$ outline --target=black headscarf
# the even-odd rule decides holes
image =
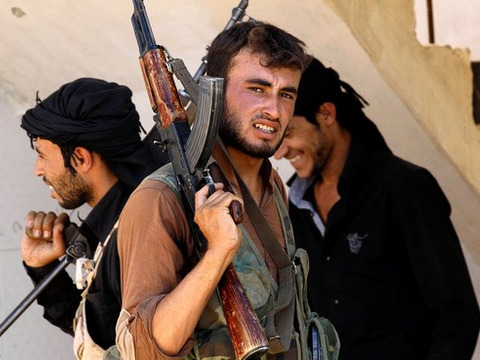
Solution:
[[[21,127],[26,130],[32,141],[37,137],[51,141],[61,147],[66,167],[72,169],[71,163],[73,151],[79,146],[98,153],[106,160],[112,171],[122,183],[130,189],[135,188],[142,179],[160,165],[151,146],[141,141],[140,132],[142,128],[139,120],[139,116],[131,99],[132,93],[128,87],[98,79],[90,78],[81,78],[62,86],[43,101],[37,99],[37,105],[26,112],[22,118]]]
[[[294,114],[300,116],[304,116],[310,123],[317,124],[316,118],[316,114],[320,106],[326,102],[331,102],[336,106],[337,120],[342,128],[347,129],[355,140],[363,143],[372,149],[391,152],[382,135],[375,124],[367,117],[363,111],[364,106],[369,104],[349,84],[341,80],[338,73],[333,68],[326,68],[318,59],[313,58],[309,65],[302,75],[299,86],[298,95],[295,106]]]

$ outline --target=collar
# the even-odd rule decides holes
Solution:
[[[325,233],[325,225],[318,214],[316,210],[313,202],[306,196],[305,196],[308,190],[311,189],[312,184],[316,181],[317,177],[305,178],[300,178],[295,175],[289,180],[290,187],[289,196],[291,203],[300,209],[308,210],[311,214],[314,222],[317,228],[324,237]]]
[[[352,140],[351,145],[344,168],[340,176],[338,187],[339,194],[343,200],[360,188],[364,178],[363,174],[367,172],[367,161],[369,150],[366,146],[361,143]],[[311,187],[318,178],[318,175],[307,178],[299,178],[296,174],[289,179],[288,184],[290,187],[289,196],[290,202],[298,208],[310,211],[314,222],[321,234],[325,235],[325,225],[319,216],[312,201],[306,195]]]
[[[288,183],[290,186],[289,196],[292,203],[298,207],[304,197],[306,192],[315,181],[316,177],[304,178],[299,178],[298,176],[294,175],[289,181]]]
[[[95,249],[97,244],[99,241],[103,242],[106,238],[117,220],[123,207],[127,200],[130,193],[122,183],[118,181],[104,196],[94,208],[90,212],[81,225],[81,231],[89,240],[91,249]]]

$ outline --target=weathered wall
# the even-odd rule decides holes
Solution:
[[[476,216],[480,211],[477,195],[458,170],[445,154],[448,149],[437,145],[436,136],[443,137],[447,144],[456,143],[455,150],[463,154],[461,164],[466,167],[480,152],[469,148],[451,125],[442,122],[466,118],[468,103],[458,95],[468,92],[465,52],[449,49],[421,48],[412,35],[412,4],[410,0],[334,0],[250,0],[248,11],[251,16],[274,23],[305,40],[312,52],[328,65],[335,67],[346,81],[352,84],[371,104],[367,111],[385,135],[393,150],[403,157],[431,169],[452,202],[454,221],[463,243],[478,294],[480,288],[477,239],[480,229]],[[18,125],[21,114],[33,105],[36,90],[44,97],[66,82],[82,76],[99,77],[131,86],[146,129],[152,125],[151,116],[137,61],[138,53],[130,22],[131,2],[115,0],[68,2],[61,0],[5,0],[0,12],[0,112],[2,127],[0,138],[0,168],[2,172],[0,183],[0,322],[25,296],[32,287],[20,264],[20,241],[25,213],[31,209],[59,210],[57,204],[48,198],[48,189],[31,174],[35,155],[29,147],[28,139]],[[181,0],[173,2],[145,1],[158,42],[166,46],[174,56],[183,58],[192,73],[196,70],[209,42],[224,27],[237,0]],[[43,321],[39,307],[34,304],[0,339],[0,359],[72,359],[70,338]],[[428,68],[445,64],[453,65],[443,68],[442,80],[430,80],[438,75]],[[459,125],[464,133],[469,133],[472,146],[477,146],[476,131],[469,130],[468,125]],[[280,162],[279,167],[285,178],[292,172],[289,167]],[[424,119],[434,119],[442,125],[426,124]],[[420,54],[424,51],[432,55],[439,52],[439,59]],[[387,39],[376,32],[392,33]]]
[[[326,0],[346,23],[355,37],[369,56],[374,65],[406,105],[428,134],[442,149],[474,188],[477,196],[480,192],[480,135],[478,127],[474,123],[472,112],[472,73],[470,67],[470,54],[468,49],[453,48],[447,45],[439,46],[422,46],[418,41],[415,34],[415,17],[413,11],[413,0],[372,1],[362,0],[355,1],[347,0]],[[473,240],[468,246],[474,250],[477,260],[480,255],[480,242]],[[476,12],[471,7],[467,12]]]

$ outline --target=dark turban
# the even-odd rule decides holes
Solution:
[[[349,84],[341,80],[338,73],[333,68],[326,68],[318,59],[313,58],[309,65],[302,75],[298,90],[298,94],[295,106],[294,115],[303,116],[311,123],[317,124],[316,117],[319,108],[323,103],[330,102],[336,106],[337,115],[337,119],[341,127],[347,129],[355,139],[375,149],[390,152],[390,151],[383,137],[376,126],[365,114],[362,109],[369,104]]]
[[[132,189],[138,185],[139,181],[156,167],[150,150],[141,140],[140,133],[143,129],[139,121],[139,116],[131,99],[132,93],[128,87],[97,79],[89,78],[81,78],[62,86],[43,101],[37,100],[37,105],[25,113],[22,119],[21,127],[26,130],[32,140],[38,137],[44,139],[49,140],[61,147],[66,167],[72,168],[70,162],[74,149],[79,146],[98,153],[106,160],[112,171],[126,186]]]

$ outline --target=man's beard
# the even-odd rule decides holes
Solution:
[[[90,201],[93,197],[91,187],[83,181],[83,179],[76,174],[72,174],[67,168],[65,173],[59,176],[51,182],[50,182],[59,197],[58,201],[60,206],[65,209],[75,209]]]
[[[224,107],[223,116],[219,129],[219,135],[225,145],[231,146],[241,151],[250,156],[263,159],[271,157],[279,147],[281,143],[281,141],[273,147],[266,141],[259,145],[249,143],[247,138],[241,134],[241,127],[240,120],[236,113],[230,112],[225,105]]]
[[[317,146],[313,161],[313,167],[312,171],[311,176],[315,176],[320,173],[321,173],[330,157],[332,146],[331,142],[328,139],[320,128],[321,127],[317,127],[317,132],[313,134],[316,140],[314,143]]]

